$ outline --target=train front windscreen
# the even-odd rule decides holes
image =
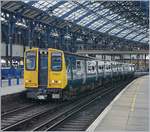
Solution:
[[[62,69],[62,54],[59,52],[54,52],[53,54],[52,52],[51,59],[51,67],[52,71],[61,71]]]
[[[26,53],[26,70],[35,70],[36,68],[36,52],[34,51],[29,51],[27,52]]]

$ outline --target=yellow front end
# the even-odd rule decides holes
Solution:
[[[48,51],[46,48],[45,50],[37,48],[32,49],[28,50],[25,52],[24,69],[24,78],[25,88],[28,90],[27,95],[28,98],[41,99],[45,99],[48,97],[56,98],[60,98],[62,97],[63,89],[65,89],[67,85],[67,74],[65,60],[63,51],[49,48]],[[42,53],[47,53],[45,54]]]
[[[48,64],[48,87],[49,89],[53,89],[58,88],[56,89],[60,88],[58,89],[64,89],[66,87],[67,83],[67,74],[65,60],[63,51],[49,48],[48,51],[48,61],[49,59]],[[53,66],[52,61],[52,54],[55,53],[53,54],[57,53],[61,53],[62,63],[62,65],[61,70],[57,71],[54,71],[52,68],[52,64]]]
[[[24,82],[25,88],[38,88],[38,48],[34,48],[29,50],[28,49],[25,53],[24,66]],[[25,64],[29,63],[25,61],[28,61],[26,55],[27,53],[31,52],[35,53],[36,57],[35,55],[35,61],[36,59],[35,64],[35,69],[29,70],[27,69],[27,65]]]

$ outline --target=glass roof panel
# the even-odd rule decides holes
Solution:
[[[130,39],[137,35],[137,33],[135,32],[130,33],[128,36],[124,37],[127,39]]]
[[[101,15],[105,14],[108,10],[109,12],[109,9],[101,9],[103,10],[98,10],[97,13]]]
[[[124,30],[117,35],[119,37],[123,37],[128,34],[131,30],[127,29],[123,29],[125,30],[121,29]]]
[[[142,34],[140,35],[133,39],[133,40],[137,41],[144,37],[145,35],[146,34]]]
[[[84,0],[80,0],[78,1],[79,3],[84,5],[85,4],[89,2]]]
[[[87,13],[87,11],[86,10],[81,8],[82,9],[76,10],[78,11],[71,13],[68,17],[64,18],[67,20],[76,20],[77,19],[83,15]]]
[[[29,0],[24,0],[26,1],[21,0],[25,3],[27,3],[31,1]]]
[[[132,25],[131,25],[126,28],[128,28],[132,30],[137,30],[138,28]],[[139,29],[138,32],[140,31]],[[143,30],[142,29],[142,31],[143,31]]]
[[[73,9],[74,8],[78,6],[74,3],[72,2],[66,2],[66,3],[60,6],[53,11],[54,15],[58,16],[59,17],[60,17]]]
[[[146,42],[150,40],[146,37],[146,39],[145,37],[142,41],[141,39],[141,42]]]
[[[111,20],[117,17],[118,18],[121,20],[115,20],[115,21],[103,26],[101,29],[98,30],[101,32],[105,32],[114,27],[109,33],[110,34],[115,35],[117,32],[122,31],[116,36],[121,37],[123,37],[127,35],[129,32],[129,35],[125,38],[130,39],[131,39],[139,33],[144,31],[145,29],[140,26],[126,20],[125,17],[122,17],[117,14],[113,14],[110,9],[104,9],[103,5],[102,5],[98,2],[88,1],[82,0],[78,2],[78,3],[82,4],[80,8],[76,11],[70,14],[65,18],[64,19],[73,21],[78,19],[79,18],[83,15],[87,14],[88,10],[89,9],[82,8],[82,5],[85,6],[91,10],[96,11],[97,14],[93,13],[85,17],[76,24],[78,24],[82,26],[84,26],[89,23],[98,18],[98,16],[96,15],[102,16],[105,14],[106,18],[104,18],[102,17],[100,20],[96,21],[89,26],[89,28],[94,29],[99,29],[97,28],[108,22],[108,20]],[[58,17],[60,17],[80,5],[73,1],[67,1],[66,3],[62,4],[53,10],[53,14]],[[56,4],[62,0],[55,0],[47,1],[41,0],[39,1],[35,1],[37,2],[32,5],[33,6],[42,10],[45,11],[50,7],[54,6]],[[144,37],[145,33],[144,33],[133,39],[133,40],[137,41]],[[28,3],[32,0],[26,0],[22,2]],[[121,24],[116,26],[117,22],[119,24]],[[136,30],[137,31],[133,32],[132,31]],[[125,30],[122,29],[125,28]],[[97,8],[98,7],[100,8]],[[130,33],[131,32],[131,35]]]
[[[148,30],[143,30],[145,29],[141,28],[140,27],[139,32],[143,32],[143,34],[148,32]]]
[[[110,29],[116,25],[112,23],[110,23],[104,26],[100,29],[98,30],[101,32],[105,32],[109,30]]]
[[[89,15],[85,17],[80,21],[76,24],[78,24],[83,26],[87,24],[88,23],[89,23],[97,18],[97,16],[93,14],[92,14],[90,15]]]
[[[119,16],[117,14],[114,14],[106,16],[107,19],[112,19],[117,16]]]
[[[114,35],[123,29],[119,27],[117,27],[115,28],[108,33]]]
[[[94,29],[95,29],[101,25],[102,25],[102,20],[99,20],[95,22],[90,25],[89,28]]]
[[[101,19],[93,23],[89,26],[89,28],[94,29],[95,29],[100,26],[107,22],[105,19]]]
[[[119,23],[118,24],[123,22],[123,20],[121,19],[117,20],[116,19],[115,23]]]
[[[100,5],[100,3],[92,3],[86,6],[88,7],[88,8],[92,10]]]
[[[57,3],[59,2],[55,0],[50,0],[52,1],[38,1],[34,4],[32,5],[35,7],[40,9],[44,11],[48,9],[50,7],[56,4]]]
[[[128,22],[123,25],[125,26],[130,26],[134,24],[132,22],[128,23]]]

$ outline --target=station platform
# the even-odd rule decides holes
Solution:
[[[149,102],[148,103],[149,97],[148,99],[149,93],[149,89],[148,91],[149,85],[149,76],[144,76],[136,79],[132,82],[118,94],[115,98],[110,104],[89,127],[86,131],[88,132],[95,131],[149,131],[149,110],[148,106]]]
[[[24,91],[25,91],[24,84],[23,83],[23,79],[20,79],[19,81],[19,85],[17,85],[16,80],[17,79],[12,79],[11,82],[11,86],[8,86],[8,80],[2,80],[2,87],[0,88],[0,92],[1,96],[12,94],[18,93]]]
[[[2,88],[3,87],[9,87],[9,80],[7,79],[5,79],[1,81]],[[11,79],[11,85],[13,86],[17,85],[17,79]],[[22,79],[19,79],[19,85],[23,85],[24,79],[20,78]]]
[[[1,96],[7,95],[10,94],[18,93],[24,91],[25,91],[24,85],[13,85],[15,86],[3,87],[0,89]]]

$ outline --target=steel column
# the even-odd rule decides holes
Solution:
[[[8,62],[9,58],[8,60],[9,57],[9,53],[8,55],[9,49],[9,41],[7,40],[10,40],[6,38],[8,38],[8,32],[5,28],[4,30],[4,34],[6,39],[5,43],[6,41],[6,51],[5,49],[6,55],[6,64],[8,67]]]
[[[58,31],[59,36],[58,40],[59,38],[58,42],[59,40],[58,49],[62,49],[63,51],[64,45],[63,47],[64,41],[64,35],[65,35],[63,31],[64,30],[59,30],[61,31]]]
[[[50,36],[51,30],[48,26],[46,32],[47,36],[47,48],[50,48],[52,46],[50,41],[51,41],[50,37],[52,36]]]
[[[28,27],[29,25],[28,32],[28,45],[30,49],[31,49],[33,45],[33,40],[32,42],[33,38],[33,34],[34,28],[32,21],[30,21]]]
[[[71,52],[75,52],[77,50],[75,45],[77,37],[75,34],[70,35],[72,36],[71,39],[71,48],[72,46]]]
[[[12,67],[12,52],[13,54],[12,50],[13,38],[13,37],[15,25],[15,21],[12,14],[11,13],[9,19],[8,32],[8,37],[9,37],[8,41],[10,48],[10,64]]]

